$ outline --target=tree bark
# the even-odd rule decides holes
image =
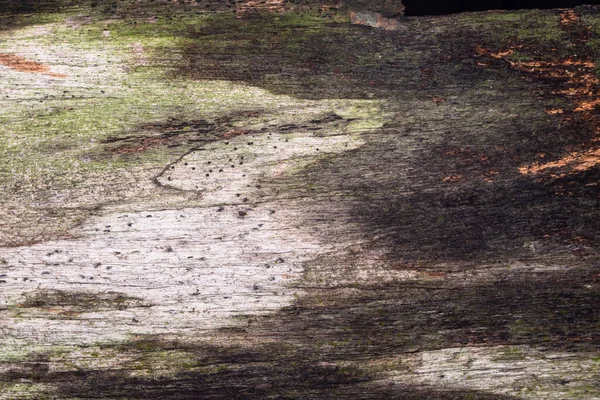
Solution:
[[[350,8],[337,4],[288,2],[193,3],[180,1],[167,4],[53,2],[64,7],[5,12],[0,37],[1,126],[0,261],[0,399],[392,398],[407,399],[595,399],[600,397],[599,242],[600,225],[597,57],[600,9],[505,11],[396,19],[395,30],[351,24]]]

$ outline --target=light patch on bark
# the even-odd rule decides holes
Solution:
[[[249,137],[241,136],[206,146],[204,150],[194,151],[166,169],[158,178],[159,183],[174,189],[204,191],[197,208],[148,210],[132,212],[106,212],[89,220],[81,227],[70,232],[74,239],[45,242],[28,247],[8,248],[3,254],[6,279],[1,307],[7,308],[12,319],[4,328],[14,337],[25,335],[41,343],[83,343],[124,339],[133,334],[151,334],[175,332],[183,334],[208,330],[235,323],[234,316],[260,314],[275,311],[291,302],[299,292],[292,284],[301,277],[303,263],[315,255],[332,250],[333,246],[322,243],[305,228],[295,225],[304,210],[299,201],[257,203],[245,202],[246,196],[256,199],[255,185],[260,178],[275,180],[290,168],[298,168],[324,154],[340,152],[359,146],[362,142],[350,135],[319,137],[308,134],[297,137],[291,134],[265,134]],[[141,299],[145,304],[121,309],[88,310],[66,313],[55,308],[23,306],[24,295],[46,290],[93,293],[113,292]],[[206,177],[204,171],[213,167],[216,178]],[[239,165],[238,157],[244,157],[244,164]],[[221,177],[217,168],[223,168]]]
[[[296,170],[314,161],[316,156],[334,153],[352,149],[361,145],[362,141],[349,135],[342,135],[330,137],[319,137],[309,133],[301,134],[285,134],[275,132],[249,136],[239,136],[223,142],[217,142],[194,151],[166,169],[157,179],[162,185],[186,191],[202,191],[208,204],[217,204],[231,202],[242,202],[241,194],[246,192],[260,180],[280,177],[290,170]]]
[[[419,353],[412,361],[413,367],[408,370],[400,370],[390,374],[390,379],[396,383],[409,382],[413,384],[442,386],[447,389],[461,389],[476,390],[492,393],[516,396],[529,399],[563,399],[567,398],[598,399],[598,389],[591,390],[598,382],[598,363],[591,353],[587,359],[578,354],[542,350],[523,345],[518,346],[469,347],[449,348]]]

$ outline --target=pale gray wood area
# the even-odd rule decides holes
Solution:
[[[299,1],[235,2],[0,2],[0,256],[0,399],[261,399],[265,398],[438,399],[600,399],[599,131],[596,59],[600,44],[600,7],[565,10],[493,12],[397,19],[388,7],[383,28],[351,24],[352,6]]]

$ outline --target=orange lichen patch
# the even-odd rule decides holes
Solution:
[[[49,76],[51,77],[63,79],[67,77],[67,75],[66,74],[62,74],[51,72],[49,72],[44,75]]]
[[[67,76],[63,74],[54,73],[50,71],[50,67],[44,64],[36,62],[14,54],[4,53],[0,53],[0,64],[19,72],[38,73],[57,78],[64,78]]]
[[[579,96],[581,97],[586,96],[590,96],[594,93],[593,92],[592,88],[582,87],[573,87],[575,88],[570,88],[562,90],[554,91],[552,91],[552,94],[560,94],[571,97]]]
[[[490,56],[494,58],[500,59],[504,58],[513,54],[515,50],[513,49],[509,49],[505,51],[497,52],[495,53],[479,45],[477,45],[475,49],[475,53],[480,56]]]
[[[515,50],[511,49],[503,52],[493,53],[489,53],[489,54],[491,57],[499,59],[504,58],[513,54]]]
[[[579,172],[587,170],[597,165],[600,165],[600,148],[590,149],[590,150],[572,153],[556,161],[545,163],[537,163],[527,166],[522,166],[518,168],[520,173],[526,175],[541,173],[551,169],[556,169],[568,167],[573,172]],[[565,176],[567,174],[559,173],[557,177]]]
[[[500,174],[500,172],[494,169],[492,169],[482,175],[482,180],[488,183],[493,183],[494,181],[494,177]]]
[[[12,54],[1,53],[0,56],[0,64],[1,64],[10,68],[17,71],[22,72],[45,73],[50,71],[49,67],[43,64],[34,61],[28,60],[22,57]]]
[[[479,45],[478,44],[475,48],[475,53],[480,56],[483,56],[489,54],[489,50],[486,49]]]
[[[595,62],[580,60],[567,59],[560,62],[560,64],[564,66],[577,66],[589,68],[594,68],[595,66]]]
[[[452,176],[444,177],[442,180],[445,182],[458,182],[462,180],[462,175],[450,175]]]
[[[568,10],[561,14],[561,24],[566,25],[567,25],[579,22],[580,20],[579,16],[572,10]]]
[[[595,69],[595,62],[584,60],[575,60],[570,58],[554,61],[513,61],[506,58],[513,54],[515,49],[521,46],[515,46],[503,51],[493,52],[478,45],[475,49],[476,56],[487,56],[498,59],[502,59],[506,61],[514,68],[526,72],[537,72],[552,77],[568,78],[571,77],[586,81],[593,81],[593,83],[598,83],[598,79],[594,73],[581,74],[581,69]]]
[[[574,76],[571,78],[571,82],[572,82],[579,85],[585,85],[590,86],[597,85],[600,81],[596,76],[595,74],[591,73],[589,74],[582,74]],[[589,67],[590,70],[596,67]]]
[[[579,81],[595,84],[599,82],[593,73],[581,74],[582,69],[592,69],[596,66],[593,62],[583,61],[578,61],[570,59],[549,62],[541,61],[531,61],[530,62],[505,60],[514,68],[524,72],[535,73],[542,76],[547,77],[569,79],[575,79]],[[499,59],[504,57],[495,57]]]
[[[579,112],[588,111],[594,110],[599,104],[600,106],[600,99],[593,99],[595,100],[584,101],[580,102],[578,107],[574,109],[575,112]]]
[[[550,93],[568,98],[573,104],[572,112],[565,112],[563,108],[548,109],[544,110],[548,115],[563,114],[560,126],[564,126],[574,122],[573,113],[580,113],[577,121],[582,121],[595,133],[595,137],[590,142],[575,149],[566,149],[567,154],[558,160],[547,162],[535,162],[517,168],[521,174],[532,175],[547,173],[552,177],[563,177],[568,174],[585,171],[600,164],[600,116],[596,114],[600,106],[599,86],[600,81],[595,72],[595,63],[588,57],[575,56],[552,61],[535,60],[531,61],[513,61],[508,58],[518,46],[509,42],[507,50],[494,52],[479,46],[474,51],[479,56],[484,56],[504,60],[514,69],[536,78],[557,80],[560,87],[550,91]],[[590,31],[589,27],[583,25],[578,15],[572,9],[562,13],[560,23],[567,31],[573,30],[572,25],[578,24],[576,41],[585,41],[586,33]]]

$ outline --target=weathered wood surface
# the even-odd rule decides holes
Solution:
[[[107,2],[66,7],[32,1],[25,10],[5,1],[0,38],[0,180],[0,399],[392,398],[407,399],[600,399],[600,332],[599,199],[598,84],[595,59],[600,41],[600,9],[473,13],[441,17],[402,19],[394,31],[350,24],[349,9],[330,4],[308,6],[299,2],[267,1],[260,13],[256,2],[181,4]]]

